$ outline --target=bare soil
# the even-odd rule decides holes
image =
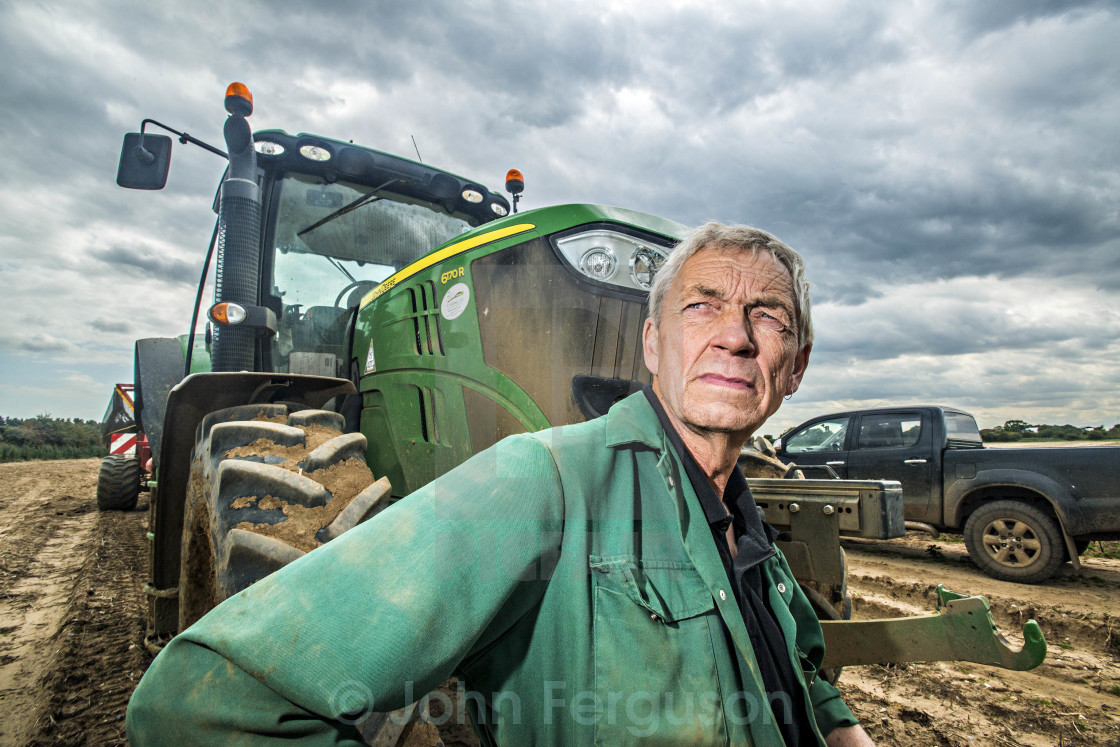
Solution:
[[[1016,648],[1022,645],[1022,624],[1030,618],[1039,621],[1049,648],[1043,665],[1027,673],[962,662],[845,668],[839,685],[847,701],[873,738],[885,744],[994,745],[1120,745],[1120,560],[1086,554],[1080,575],[1068,563],[1048,583],[1031,586],[993,580],[980,572],[970,561],[962,541],[951,536],[937,541],[924,534],[910,533],[904,539],[888,541],[845,540],[854,617],[865,619],[935,612],[937,583],[958,592],[984,595],[990,601],[995,622]]]
[[[1088,556],[1078,577],[1068,565],[1045,585],[1025,586],[992,580],[971,566],[962,543],[913,534],[893,542],[846,541],[855,617],[866,618],[932,612],[937,582],[955,591],[987,595],[999,627],[1012,641],[1026,619],[1038,619],[1050,648],[1045,663],[1033,672],[1015,672],[969,663],[938,663],[846,668],[840,682],[841,690],[871,735],[882,744],[989,745],[1120,745],[1120,559]],[[98,514],[94,506],[97,459],[67,461],[0,464],[0,715],[0,745],[81,744],[124,744],[123,717],[127,699],[151,658],[142,646],[143,595],[147,558],[146,497],[135,512]]]
[[[0,745],[79,744],[125,744],[123,715],[127,700],[151,658],[142,647],[143,613],[142,587],[147,566],[147,497],[143,496],[136,511],[99,513],[94,506],[99,459],[0,463]]]

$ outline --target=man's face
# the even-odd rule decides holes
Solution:
[[[786,268],[767,251],[750,252],[704,248],[687,260],[666,294],[658,326],[647,320],[642,334],[646,366],[654,375],[654,389],[675,424],[702,435],[715,432],[731,433],[745,440],[777,410],[783,397],[796,392],[809,359],[810,345],[799,350],[792,278]]]

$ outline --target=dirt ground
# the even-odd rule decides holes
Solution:
[[[935,584],[988,597],[1001,630],[1014,641],[1026,618],[1038,619],[1050,646],[1045,664],[1031,672],[1013,672],[977,664],[943,663],[847,668],[840,687],[873,738],[885,745],[1120,745],[1120,560],[1089,556],[1080,577],[1067,565],[1056,578],[1041,586],[1024,586],[991,580],[970,565],[962,543],[913,534],[892,542],[846,541],[855,617],[866,618],[933,612]],[[124,744],[123,716],[128,697],[150,660],[142,645],[147,519],[145,496],[134,512],[98,514],[93,504],[98,460],[0,464],[0,715],[0,745]]]
[[[129,696],[150,660],[142,645],[143,602],[142,589],[147,564],[146,497],[135,512],[99,514],[94,505],[98,459],[0,464],[0,715],[0,745],[76,744],[124,744],[123,710]]]

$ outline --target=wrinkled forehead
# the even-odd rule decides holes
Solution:
[[[791,307],[795,305],[795,298],[792,275],[787,267],[771,252],[765,248],[714,246],[708,245],[685,260],[670,289],[678,293],[685,292],[698,286],[730,294],[743,293],[750,295],[762,294],[782,297]]]

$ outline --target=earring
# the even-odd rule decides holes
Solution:
[[[790,394],[785,396],[784,399],[788,401],[789,400],[792,398],[793,394],[792,393]]]

